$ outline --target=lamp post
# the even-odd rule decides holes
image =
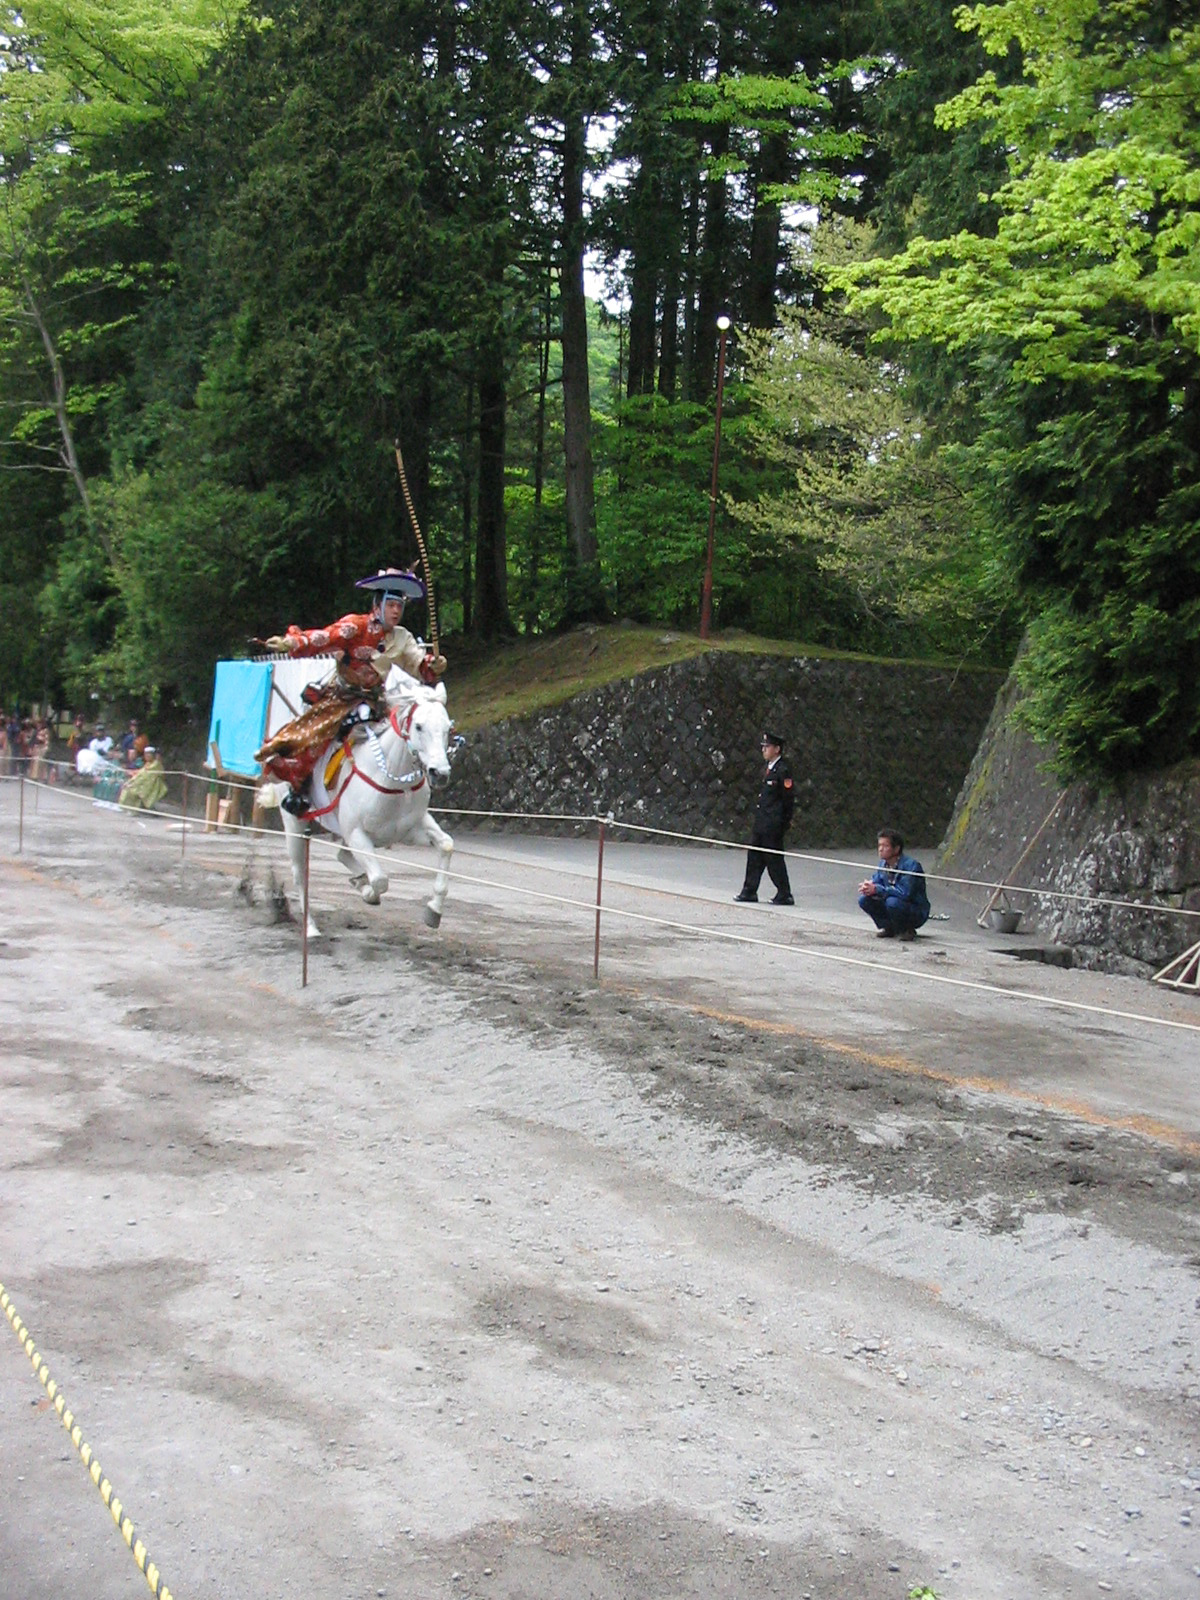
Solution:
[[[699,637],[704,640],[709,639],[711,624],[713,562],[722,412],[726,340],[731,321],[724,313],[716,319],[719,332],[715,425],[706,556],[702,593]]]

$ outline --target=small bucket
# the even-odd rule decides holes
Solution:
[[[1021,920],[1022,912],[1016,909],[995,907],[988,912],[988,920],[991,927],[995,930],[1005,934],[1012,934],[1016,932]]]

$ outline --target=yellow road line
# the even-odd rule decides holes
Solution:
[[[1001,1079],[975,1074],[958,1075],[943,1069],[937,1069],[898,1054],[876,1052],[787,1023],[773,1021],[655,994],[607,979],[603,987],[640,999],[651,1000],[709,1019],[776,1036],[796,1038],[886,1072],[924,1078],[958,1090],[967,1090],[1007,1098],[1071,1117],[1093,1127],[1138,1134],[1192,1156],[1200,1156],[1200,1143],[1170,1123],[1142,1115],[1109,1116],[1076,1098],[1027,1090]]]

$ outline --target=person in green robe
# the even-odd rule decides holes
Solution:
[[[167,789],[161,757],[154,746],[147,746],[145,750],[145,764],[123,784],[118,798],[120,807],[131,809],[152,809],[167,795]]]

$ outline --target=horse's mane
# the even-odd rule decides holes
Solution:
[[[444,687],[440,684],[433,686],[425,684],[396,665],[391,666],[384,687],[385,700],[390,707],[416,700],[444,702]]]

